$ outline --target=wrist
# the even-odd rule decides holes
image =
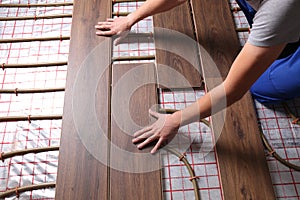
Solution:
[[[181,115],[181,111],[176,111],[176,112],[170,115],[170,117],[172,121],[175,125],[178,129],[181,125],[181,121],[182,117]]]
[[[140,20],[135,16],[134,12],[127,15],[127,21],[128,21],[127,25],[129,29],[137,22]]]

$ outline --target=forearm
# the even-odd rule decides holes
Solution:
[[[146,0],[144,4],[135,11],[128,15],[128,16],[131,26],[141,20],[149,16],[169,10],[185,2],[187,0]]]
[[[226,101],[226,96],[223,85],[220,85],[215,88],[202,97],[192,104],[188,106],[184,109],[176,112],[172,114],[173,121],[176,122],[177,126],[182,126],[195,122],[199,121],[223,109],[227,106]]]
[[[198,121],[211,115],[218,112],[237,101],[248,91],[251,86],[268,67],[274,62],[281,52],[285,45],[285,44],[275,46],[271,47],[257,47],[247,43],[233,63],[227,77],[223,83],[215,88],[199,99],[194,103],[186,108],[173,114],[172,118],[173,117],[176,122],[180,123],[181,126],[188,124],[192,122]]]

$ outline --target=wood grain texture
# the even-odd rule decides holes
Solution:
[[[248,92],[242,99],[224,111],[212,117],[213,129],[215,134],[221,133],[216,145],[219,166],[223,191],[225,199],[275,199],[272,185],[265,157],[263,146],[259,134],[257,120],[251,96]],[[232,16],[230,10],[228,0],[213,0],[209,1],[203,0],[191,0],[196,28],[197,38],[200,44],[204,47],[208,54],[203,54],[201,58],[203,66],[204,79],[207,87],[210,89],[221,83],[226,76],[235,57],[239,51],[240,47],[234,27]],[[225,113],[225,124],[222,128],[223,118]]]
[[[157,200],[162,199],[162,187],[161,182],[160,159],[158,155],[152,155],[149,153],[150,147],[143,150],[138,150],[136,146],[132,142],[134,132],[149,124],[150,120],[148,110],[156,104],[157,99],[155,77],[156,77],[154,63],[150,64],[126,64],[113,65],[112,109],[111,138],[112,143],[110,152],[111,158],[110,160],[111,164],[110,178],[111,188],[111,199],[115,200],[119,199],[130,200],[142,199],[149,200]]]
[[[98,21],[102,21],[109,17],[111,12],[111,1],[105,0],[88,0],[84,1],[76,0],[74,2],[69,61],[66,88],[64,109],[62,127],[62,132],[57,181],[56,192],[56,200],[63,200],[86,199],[107,199],[108,194],[107,173],[108,169],[106,163],[99,162],[87,149],[78,133],[74,119],[73,100],[73,95],[74,85],[80,72],[81,66],[87,57],[95,47],[104,41],[104,38],[96,36],[94,26]],[[103,113],[100,124],[104,130],[108,130],[108,111],[109,102],[108,93],[104,94],[95,106],[98,111]],[[99,91],[109,91],[109,73],[106,69],[99,81]],[[100,145],[95,142],[91,147],[95,151],[101,151],[105,154],[107,151],[107,145]],[[82,122],[88,124],[91,113],[80,113],[85,117]],[[111,49],[98,50],[99,55],[103,54],[105,57]],[[89,71],[84,75],[86,80],[93,76],[94,71]],[[89,87],[84,85],[83,81],[82,93],[88,91]],[[81,102],[83,107],[88,106],[88,102]],[[88,136],[89,132],[84,133]]]
[[[189,4],[187,2],[169,11],[153,16],[154,32],[154,37],[156,49],[156,57],[158,76],[158,87],[163,88],[177,88],[200,87],[202,82],[197,46],[191,17]],[[164,27],[164,30],[159,29]]]

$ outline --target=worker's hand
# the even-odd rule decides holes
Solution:
[[[128,17],[120,17],[116,18],[113,18],[115,19],[110,18],[103,22],[98,22],[98,23],[95,27],[97,31],[96,30],[96,35],[101,36],[112,36],[116,35],[118,37],[115,41],[115,45],[119,44],[121,40],[127,36],[131,28]]]
[[[165,145],[171,141],[174,138],[178,131],[180,122],[176,122],[179,120],[175,120],[172,115],[166,114],[162,114],[149,110],[150,115],[151,115],[156,118],[157,118],[157,121],[153,124],[140,130],[133,134],[135,138],[131,141],[134,143],[141,143],[137,146],[140,150],[141,149],[153,142],[157,140],[157,142],[154,147],[151,151],[151,153],[155,153],[158,149],[160,146]]]

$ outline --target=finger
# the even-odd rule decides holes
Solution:
[[[160,138],[154,147],[151,151],[150,153],[153,154],[157,151],[159,147],[163,144],[164,140],[163,138]]]
[[[113,18],[109,18],[105,21],[109,22],[113,22],[115,20]]]
[[[135,144],[140,143],[144,141],[146,141],[144,140],[148,138],[153,134],[145,134],[141,136],[136,138],[132,139],[132,143]]]
[[[134,144],[139,143],[143,141],[145,141],[145,139],[152,137],[154,135],[154,131],[152,129],[148,131],[137,137],[132,140],[132,141]]]
[[[107,18],[106,21],[102,21],[98,22],[98,24],[102,24],[108,22],[113,22],[115,20],[111,18]]]
[[[156,136],[154,135],[152,135],[152,136],[148,138],[137,146],[138,149],[142,149],[147,145],[155,140],[156,140]]]
[[[120,34],[118,38],[115,39],[114,44],[116,47],[118,45],[127,37],[128,33],[126,32],[125,34],[124,32]]]
[[[101,25],[110,24],[112,23],[108,21],[100,21],[102,22],[98,22],[97,25]]]
[[[139,142],[143,141],[148,138],[152,136],[154,134],[152,133],[154,132],[150,131],[148,132],[147,132],[143,134],[138,137],[133,139],[132,142],[135,143],[141,143]]]
[[[110,36],[114,35],[112,31],[98,31],[97,30],[96,35],[101,36]]]
[[[122,40],[120,37],[116,39],[115,38],[114,45],[115,46],[116,46],[120,44]]]
[[[103,24],[99,25],[96,25],[95,28],[101,30],[108,30],[112,27],[111,26],[110,24]]]
[[[116,46],[120,44],[124,39],[125,37],[126,39],[127,33],[124,34],[123,32],[119,37],[115,39],[114,44]]]
[[[152,128],[152,126],[148,126],[134,133],[134,137],[138,137],[143,134],[151,130]]]
[[[159,118],[160,114],[161,113],[158,113],[154,111],[153,112],[150,108],[149,110],[149,114],[154,117],[157,118]]]
[[[99,23],[95,25],[95,28],[100,28],[105,25],[109,25],[112,23],[108,22],[97,22]]]
[[[139,143],[145,139],[146,138],[134,138],[133,140],[132,138],[132,143],[135,144]]]

